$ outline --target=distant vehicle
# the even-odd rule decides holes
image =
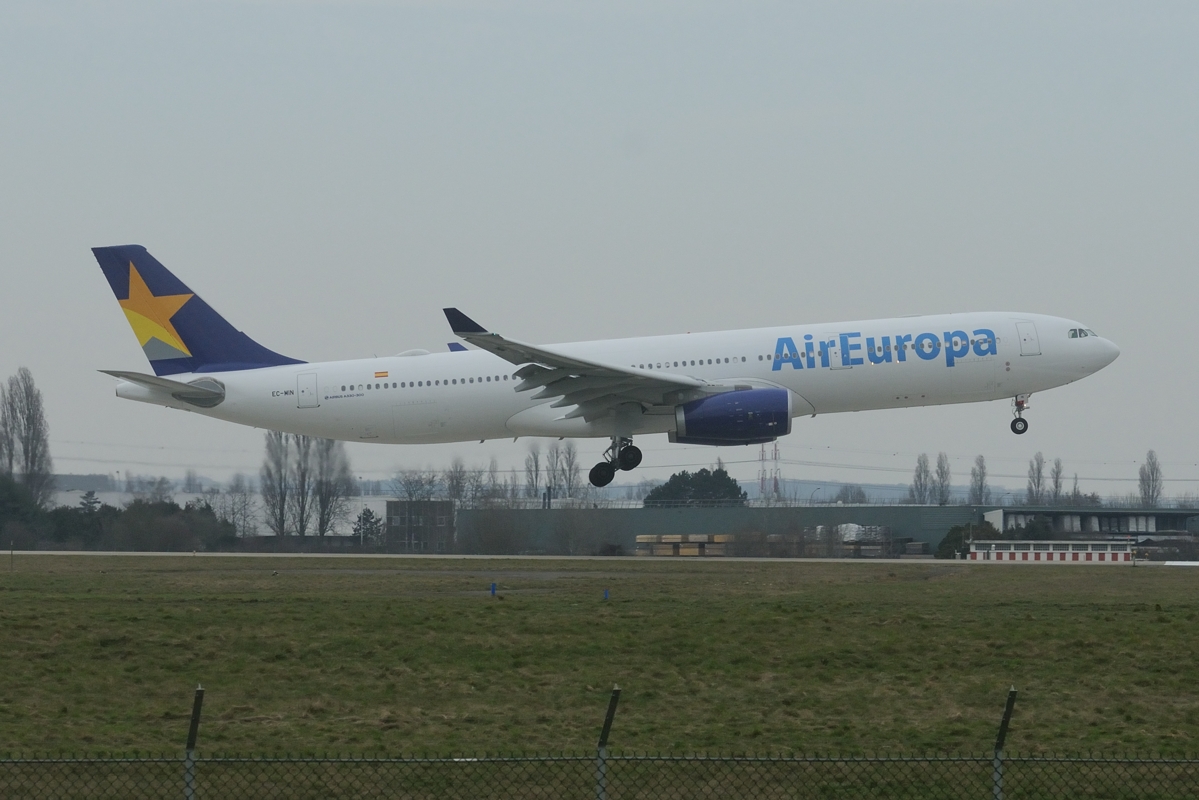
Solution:
[[[746,445],[772,441],[791,432],[793,417],[841,412],[1013,399],[1012,432],[1024,434],[1030,394],[1071,383],[1109,365],[1119,354],[1117,346],[1080,323],[1056,317],[1014,312],[979,312],[541,345],[528,344],[494,334],[455,308],[443,310],[453,332],[478,350],[454,342],[444,354],[414,349],[392,357],[309,363],[271,351],[236,329],[139,245],[92,249],[155,373],[104,370],[118,379],[116,396],[193,412],[243,425],[341,440],[399,444],[451,442],[526,436],[610,438],[610,447],[589,474],[594,486],[608,485],[618,470],[633,470],[643,458],[632,437],[665,432],[672,442],[712,445]]]

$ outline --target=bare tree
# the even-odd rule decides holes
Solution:
[[[181,489],[185,494],[197,494],[202,492],[203,488],[196,470],[189,468],[185,473],[184,480]]]
[[[228,521],[233,524],[238,536],[250,536],[257,533],[256,516],[256,504],[253,488],[244,474],[237,473],[232,478],[226,490],[228,513]]]
[[[289,500],[289,510],[291,518],[291,531],[302,537],[306,536],[312,521],[312,506],[314,482],[314,438],[305,435],[295,434],[290,436],[294,452],[290,463],[291,485]]]
[[[260,473],[260,492],[262,497],[267,527],[277,536],[285,536],[287,531],[291,476],[290,461],[290,441],[287,435],[279,432],[271,431],[265,434],[265,457]]]
[[[464,501],[467,506],[477,508],[483,504],[486,492],[486,487],[483,469],[471,468],[466,471],[464,483]]]
[[[933,486],[932,499],[939,505],[947,505],[950,499],[951,485],[951,471],[949,459],[946,453],[942,452],[938,454],[935,476]]]
[[[0,474],[6,477],[12,477],[14,472],[16,456],[16,438],[14,426],[17,414],[15,404],[15,398],[11,398],[3,385],[0,385]]]
[[[169,503],[173,502],[174,483],[164,476],[161,476],[156,479],[150,480],[143,484],[148,488],[145,494],[145,498],[148,502],[155,503]]]
[[[4,472],[20,481],[38,504],[45,507],[53,500],[54,481],[42,395],[35,385],[31,372],[22,366],[16,374],[8,379],[7,388],[0,397],[0,455],[3,459]]]
[[[1026,504],[1031,505],[1043,505],[1045,500],[1045,493],[1044,470],[1045,461],[1041,452],[1037,452],[1029,464],[1028,477],[1026,492]]]
[[[561,487],[562,450],[561,446],[557,440],[552,442],[547,450],[545,464],[545,480],[546,486],[556,490]]]
[[[434,470],[409,469],[397,471],[391,482],[392,491],[399,499],[411,502],[430,500],[434,498],[440,485],[440,478]]]
[[[447,498],[453,501],[457,504],[461,503],[465,496],[467,487],[467,471],[461,458],[456,456],[452,461],[450,468],[443,473],[443,480]]]
[[[540,445],[534,440],[530,445],[528,454],[525,460],[525,496],[534,499],[540,495],[541,473],[541,460]]]
[[[561,468],[562,486],[567,497],[573,497],[578,493],[580,486],[580,477],[581,469],[579,464],[577,448],[573,441],[567,441],[562,453]]]
[[[1059,505],[1064,501],[1063,486],[1064,469],[1062,459],[1056,458],[1050,473],[1050,477],[1049,500],[1052,505]]]
[[[919,454],[912,482],[909,488],[909,502],[917,504],[928,504],[932,493],[932,477],[927,454]]]
[[[840,487],[837,493],[834,497],[834,502],[846,504],[864,504],[869,502],[867,494],[861,486],[853,484],[845,484]]]
[[[321,438],[314,441],[313,456],[314,470],[313,493],[316,506],[316,534],[322,537],[332,532],[337,522],[347,514],[348,501],[353,489],[353,480],[343,442]]]
[[[1156,507],[1161,499],[1163,484],[1163,479],[1161,467],[1155,452],[1152,448],[1147,453],[1144,464],[1139,468],[1139,479],[1138,483],[1141,503],[1147,507]]]
[[[498,462],[494,456],[489,461],[487,476],[486,496],[488,501],[493,504],[498,500],[502,498],[503,490],[499,479],[498,466]]]
[[[971,505],[983,505],[991,503],[991,492],[987,482],[987,468],[984,456],[980,454],[976,457],[974,466],[971,470],[971,482],[969,500]]]

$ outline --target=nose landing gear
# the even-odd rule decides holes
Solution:
[[[613,480],[618,469],[628,471],[637,467],[642,462],[642,452],[632,444],[632,439],[627,437],[612,437],[612,443],[605,453],[605,460],[598,463],[592,468],[589,474],[589,480],[595,487],[602,487],[608,485]]]
[[[1014,413],[1015,417],[1012,421],[1010,425],[1012,432],[1018,435],[1024,434],[1028,429],[1028,422],[1022,416],[1024,411],[1030,408],[1029,400],[1030,394],[1017,395],[1014,399]]]

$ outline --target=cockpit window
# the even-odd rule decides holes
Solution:
[[[1068,338],[1078,338],[1079,333],[1079,329],[1070,329],[1068,333]]]
[[[1093,330],[1089,329],[1084,329],[1085,334],[1091,336],[1097,336],[1097,335]]]

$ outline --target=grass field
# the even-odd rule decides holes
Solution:
[[[624,689],[611,744],[627,751],[983,751],[990,748],[1009,684],[1021,690],[1008,749],[1027,751],[1199,752],[1199,570],[1160,567],[972,566],[940,563],[700,562],[670,560],[496,561],[17,556],[13,572],[0,571],[0,751],[181,751],[195,684],[207,689],[199,747],[206,752],[382,752],[577,751],[593,748],[613,682]]]

